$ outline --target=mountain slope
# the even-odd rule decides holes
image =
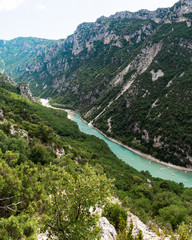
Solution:
[[[147,172],[140,173],[117,158],[103,141],[92,136],[80,132],[76,124],[67,118],[66,112],[44,107],[37,103],[31,102],[16,93],[17,87],[10,86],[10,91],[7,84],[5,89],[0,86],[0,186],[0,209],[0,225],[4,227],[0,229],[0,238],[4,240],[9,239],[13,240],[32,237],[36,239],[35,234],[41,226],[42,231],[50,231],[51,235],[59,236],[67,231],[73,239],[81,234],[83,229],[87,229],[86,235],[83,239],[91,233],[96,222],[90,222],[93,227],[87,230],[88,225],[85,219],[93,217],[88,209],[102,193],[101,200],[109,194],[106,176],[113,181],[114,186],[112,192],[122,200],[124,206],[129,208],[145,222],[152,221],[165,229],[168,221],[168,227],[176,231],[180,224],[191,222],[191,198],[192,190],[184,187],[180,184],[153,177]],[[60,207],[63,214],[58,224],[54,224],[60,214]],[[167,217],[170,211],[174,214],[171,218]],[[65,220],[66,213],[70,217]]]
[[[27,73],[30,75],[32,71],[35,79],[35,73],[41,68],[42,64],[42,60],[45,62],[49,61],[51,57],[57,54],[57,50],[61,44],[62,40],[61,41],[57,41],[35,38],[30,37],[26,38],[21,37],[8,41],[0,40],[0,68],[2,72],[8,75],[12,78],[18,83],[23,81],[23,73]],[[37,86],[38,83],[35,83],[35,86]],[[27,80],[30,81],[30,78]]]
[[[191,150],[192,130],[191,128],[192,110],[191,65],[192,51],[191,47],[192,41],[192,28],[188,28],[185,23],[174,23],[162,27],[152,36],[150,40],[143,45],[142,50],[128,66],[127,71],[122,72],[123,78],[120,75],[111,82],[116,85],[121,85],[121,90],[111,98],[114,89],[110,89],[108,93],[101,99],[97,107],[93,106],[94,107],[84,116],[105,133],[112,134],[113,137],[118,138],[125,143],[155,156],[165,161],[183,165],[191,166]],[[148,67],[146,70],[146,63]],[[134,73],[130,72],[134,70]]]
[[[56,99],[57,102],[68,105],[73,103],[75,108],[81,111],[86,119],[108,135],[120,140],[124,143],[128,145],[150,154],[164,161],[179,165],[191,167],[192,163],[192,132],[191,125],[192,113],[191,64],[192,29],[191,24],[191,2],[186,9],[185,1],[181,6],[177,4],[172,8],[168,12],[153,34],[150,35],[136,50],[131,52],[132,55],[128,57],[126,67],[118,74],[113,74],[116,65],[110,62],[111,74],[106,81],[106,75],[102,74],[101,79],[88,76],[82,77],[82,73],[86,73],[90,70],[91,74],[97,67],[90,69],[89,66],[93,64],[90,62],[77,70],[72,76],[65,81],[66,88],[63,89],[61,96]],[[122,47],[122,53],[127,52]],[[96,55],[94,61],[99,57]],[[108,69],[105,65],[104,70]]]

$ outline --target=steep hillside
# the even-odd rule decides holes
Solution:
[[[14,92],[18,94],[20,94],[25,98],[33,102],[36,102],[35,98],[32,93],[27,84],[26,83],[22,83],[18,84],[9,77],[6,75],[2,73],[0,73],[0,87],[1,87],[10,91]]]
[[[57,41],[35,38],[30,37],[26,38],[21,37],[8,41],[0,40],[0,68],[2,72],[8,75],[12,78],[18,83],[23,81],[23,73],[29,73],[29,77],[32,72],[35,79],[35,74],[42,66],[42,62],[49,62],[50,58],[57,54],[57,51],[63,41]],[[30,81],[30,76],[27,80]],[[35,86],[39,85],[37,83]],[[40,92],[38,90],[38,95]]]
[[[36,46],[34,52],[30,48],[26,51],[32,53],[32,57],[26,54],[25,63],[18,61],[10,66],[5,64],[5,71],[9,74],[13,73],[14,79],[18,82],[26,79],[34,94],[53,98],[52,103],[78,110],[87,120],[110,136],[114,137],[129,145],[152,155],[164,161],[188,167],[192,167],[191,150],[192,133],[191,128],[191,72],[192,28],[191,24],[192,18],[192,3],[188,0],[181,0],[171,8],[159,9],[152,11],[142,10],[135,13],[127,12],[120,12],[107,18],[102,16],[94,23],[84,23],[78,26],[74,34],[63,40],[52,42],[36,39]],[[12,48],[7,48],[7,55],[2,55],[2,61],[9,63],[7,56],[17,56],[16,52],[20,52],[21,46],[25,46],[27,42],[35,39],[15,39],[16,44],[9,42],[1,44],[2,54],[6,44],[11,44]]]
[[[117,49],[99,48],[93,58],[73,72],[65,81],[63,85],[62,94],[56,98],[56,102],[79,110],[87,120],[104,132],[128,145],[150,154],[164,161],[179,165],[192,167],[192,135],[191,122],[192,116],[191,61],[192,30],[191,21],[191,15],[192,9],[190,1],[180,1],[171,9],[157,10],[161,13],[159,21],[153,12],[145,18],[153,22],[154,28],[145,39],[135,38],[136,42],[131,40]],[[119,13],[110,18],[118,19],[114,25],[119,32],[121,32],[122,18],[128,30],[130,26],[133,27],[141,21],[143,25],[146,20],[130,19],[125,20],[129,13]]]
[[[57,236],[64,240],[66,235],[70,239],[82,238],[87,239],[95,239],[99,232],[96,226],[97,217],[89,212],[91,206],[107,204],[106,198],[112,195],[118,196],[123,202],[123,206],[129,208],[145,222],[152,221],[154,225],[169,230],[184,234],[188,234],[187,226],[182,223],[190,224],[192,220],[191,199],[192,190],[185,188],[180,184],[160,179],[152,178],[148,172],[138,172],[121,161],[112,153],[103,141],[93,136],[86,135],[80,132],[76,124],[68,119],[64,111],[50,109],[29,101],[17,94],[17,88],[11,85],[8,92],[8,83],[5,89],[0,86],[0,206],[0,239],[4,240],[31,239],[37,239],[36,234],[40,231],[48,231],[51,237]],[[125,232],[122,224],[116,228],[120,237]],[[119,207],[110,207],[115,213],[124,211]],[[111,190],[111,183],[109,179],[113,179],[113,187]],[[115,214],[115,223],[119,225],[117,218]]]
[[[14,86],[18,85],[8,76],[2,73],[0,73],[0,82],[1,84],[5,83],[3,84],[8,84]]]
[[[129,145],[140,149],[145,152],[150,153],[164,161],[186,166],[191,167],[192,155],[191,149],[192,143],[192,127],[191,129],[192,110],[192,73],[191,69],[192,65],[192,38],[192,28],[187,27],[186,22],[164,25],[143,45],[141,51],[115,79],[111,82],[112,86],[105,94],[84,116],[96,126],[103,131]],[[119,86],[120,90],[116,91]]]
[[[95,23],[84,23],[79,25],[73,35],[69,36],[67,39],[53,42],[45,40],[30,38],[20,38],[9,41],[2,41],[1,45],[2,57],[2,65],[1,69],[14,78],[18,83],[24,79],[30,83],[30,87],[38,94],[43,91],[51,93],[63,91],[66,87],[65,83],[68,78],[67,82],[71,82],[77,69],[82,66],[88,69],[87,74],[84,70],[80,76],[92,78],[89,81],[93,80],[98,74],[101,71],[108,82],[110,76],[116,74],[113,69],[118,72],[118,68],[122,67],[122,63],[130,57],[132,51],[138,47],[144,40],[149,35],[154,32],[157,24],[165,14],[167,10],[160,9],[156,12],[152,12],[145,10],[134,13],[126,12],[118,13],[108,18],[102,17],[98,19]],[[98,81],[103,79],[102,73]],[[12,59],[14,64],[9,60]],[[110,66],[115,63],[114,67]]]

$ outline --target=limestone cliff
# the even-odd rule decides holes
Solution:
[[[30,101],[35,102],[35,99],[31,91],[27,85],[26,83],[20,83],[19,86],[20,93],[21,95],[29,100],[32,100]]]
[[[0,74],[0,82],[2,83],[6,83],[10,84],[14,86],[17,86],[16,82],[15,82],[8,76],[1,73]]]

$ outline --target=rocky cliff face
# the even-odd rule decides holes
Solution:
[[[36,102],[34,97],[31,91],[27,85],[28,84],[22,83],[20,83],[19,86],[20,94],[24,97],[33,102]]]
[[[19,93],[24,97],[33,102],[37,102],[36,101],[31,91],[26,83],[22,83],[18,84],[15,82],[9,77],[1,73],[0,74],[0,83],[4,84],[1,86],[6,88],[6,84],[7,86],[8,90],[10,86],[16,87],[14,89],[15,92]]]
[[[10,84],[14,86],[17,86],[16,82],[15,82],[8,76],[1,73],[0,74],[0,82],[2,83],[6,83]]]
[[[98,45],[102,46],[103,51],[108,51],[115,48],[116,53],[127,45],[134,47],[135,45],[139,46],[146,39],[155,32],[160,25],[164,23],[168,23],[184,21],[189,25],[191,24],[191,19],[185,16],[192,11],[191,2],[187,0],[183,0],[175,4],[172,8],[158,9],[155,11],[141,10],[135,13],[126,11],[117,13],[108,18],[104,17],[98,18],[95,23],[84,23],[79,25],[73,35],[64,40],[54,41],[49,41],[41,39],[26,38],[21,38],[10,41],[2,41],[0,45],[6,47],[2,59],[5,65],[1,64],[1,68],[8,74],[19,82],[24,78],[30,82],[30,86],[38,96],[41,92],[60,92],[63,90],[62,85],[66,83],[66,75],[68,76],[81,65],[85,64],[87,59],[92,60],[92,55],[97,52]],[[23,52],[19,56],[12,58],[13,62],[6,61],[10,59],[17,50]],[[27,60],[28,61],[22,61],[24,53]],[[115,68],[118,69],[123,64],[120,64]],[[19,59],[16,64],[14,62]],[[124,59],[120,62],[122,63]]]

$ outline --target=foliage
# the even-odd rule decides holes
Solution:
[[[143,238],[143,236],[142,231],[139,230],[138,234],[134,237],[132,233],[133,229],[133,226],[134,228],[132,221],[129,227],[128,231],[125,229],[124,229],[118,234],[117,239],[118,240],[142,240]]]
[[[172,163],[176,165],[187,166],[191,165],[188,156],[191,156],[191,142],[192,136],[191,121],[192,117],[191,112],[192,105],[191,84],[191,63],[192,51],[188,48],[191,44],[191,27],[187,27],[186,22],[181,23],[164,24],[155,34],[151,35],[150,41],[147,44],[162,42],[162,47],[158,54],[146,71],[138,76],[128,91],[115,101],[93,124],[98,128],[108,135],[123,142],[131,147],[136,148],[157,158],[163,161]],[[115,94],[115,89],[110,89],[110,92],[105,92],[99,100],[90,107],[92,108],[96,105],[102,107],[101,110],[93,111],[88,120],[90,121],[102,111],[117,95],[110,97],[105,101],[105,96],[109,95],[113,90]],[[165,76],[159,77],[157,81],[152,81],[152,70],[156,72],[161,69]],[[111,133],[108,132],[108,119],[111,118]],[[159,135],[159,146],[156,144],[155,140]],[[149,138],[147,141],[145,134],[147,130]],[[101,102],[104,102],[103,106]]]
[[[183,206],[174,205],[170,205],[170,206],[160,209],[159,212],[160,217],[162,217],[164,221],[171,224],[173,228],[174,231],[181,223],[186,222],[186,215],[187,209]]]
[[[183,224],[178,228],[178,233],[180,237],[180,240],[190,240],[192,235],[192,231],[191,226]]]
[[[34,217],[31,218],[31,217],[26,214],[22,214],[18,216],[17,217],[12,215],[12,216],[7,219],[1,218],[0,221],[0,227],[1,225],[0,232],[0,239],[5,240],[11,239],[16,240],[20,239],[27,240],[34,240],[38,239],[36,237],[37,226],[37,219]]]
[[[49,222],[53,227],[58,216],[59,207],[70,217],[73,234],[82,234],[82,228],[87,235],[90,228],[94,231],[89,233],[94,235],[99,232],[99,228],[91,228],[91,226],[95,226],[97,217],[91,216],[88,210],[93,203],[100,203],[109,194],[109,189],[110,181],[105,178],[114,179],[114,192],[123,202],[125,207],[131,208],[132,212],[137,215],[145,222],[149,220],[156,221],[162,227],[177,228],[183,221],[188,225],[191,221],[192,212],[191,189],[185,189],[183,186],[173,182],[160,179],[152,178],[149,173],[145,172],[140,173],[120,160],[111,152],[106,144],[102,141],[93,136],[89,136],[81,133],[75,123],[67,119],[66,113],[63,111],[46,108],[38,104],[31,103],[15,93],[0,88],[0,108],[2,109],[4,116],[2,120],[6,119],[10,126],[14,126],[15,134],[11,135],[9,130],[0,132],[0,200],[0,210],[1,218],[4,228],[2,234],[6,235],[15,229],[10,227],[13,221],[19,226],[17,235],[26,238],[34,235],[30,228],[26,233],[22,231],[29,226],[33,226],[34,231],[39,226],[46,231]],[[65,151],[64,155],[60,158],[55,154],[56,150],[61,148]],[[78,224],[77,232],[74,230],[75,224],[74,218],[79,210]],[[60,224],[68,231],[69,231],[65,217]],[[67,196],[64,193],[65,187],[68,192],[71,202],[65,201]],[[78,209],[78,204],[75,204],[75,198],[82,207]],[[58,205],[54,204],[53,200],[62,204],[57,208]],[[23,129],[28,137],[22,137]],[[148,185],[147,178],[151,180],[151,186]],[[52,229],[49,233],[53,234],[57,230]],[[33,219],[38,215],[37,224]],[[50,196],[55,196],[54,200],[53,197],[50,202]],[[118,213],[121,214],[121,211],[115,208]],[[60,187],[61,191],[54,192]],[[171,220],[168,216],[172,213]],[[21,215],[26,221],[22,221]],[[67,212],[68,207],[72,210]],[[9,239],[14,239],[12,235]]]
[[[127,225],[127,219],[128,215],[126,211],[116,203],[117,204],[107,204],[104,209],[102,215],[108,219],[110,223],[114,226],[117,231],[121,231],[125,229]]]
[[[62,168],[54,167],[54,166],[50,168],[46,178],[44,179],[48,179],[47,185],[48,187],[48,192],[51,197],[49,204],[46,208],[45,219],[45,229],[48,229],[49,234],[52,236],[56,236],[60,239],[95,239],[99,232],[99,230],[97,227],[97,218],[94,214],[89,211],[92,206],[94,211],[96,206],[103,204],[110,193],[110,181],[108,181],[105,175],[98,175],[94,169],[87,166],[86,164],[85,167],[80,170],[83,170],[74,176],[69,175],[71,174],[65,172]]]

